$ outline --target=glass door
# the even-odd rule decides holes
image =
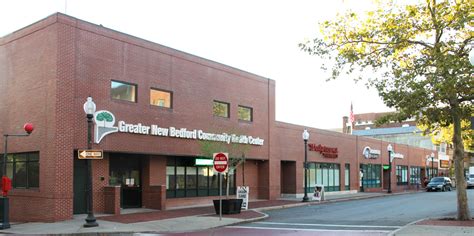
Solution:
[[[110,162],[110,173],[109,184],[115,186],[121,186],[121,208],[137,208],[141,207],[141,197],[142,193],[141,176],[141,158],[135,156],[129,155],[116,157],[111,155]]]

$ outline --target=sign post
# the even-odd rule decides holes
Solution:
[[[214,171],[218,172],[219,178],[219,219],[222,220],[222,182],[221,173],[225,173],[228,169],[228,153],[214,153],[213,156],[213,163]]]

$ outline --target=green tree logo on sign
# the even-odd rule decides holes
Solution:
[[[118,128],[114,126],[115,122],[115,118],[113,114],[111,112],[104,110],[100,110],[102,111],[97,111],[94,116],[94,120],[96,125],[95,128],[95,143],[99,143],[100,142],[102,138],[111,133],[113,133],[118,132]]]

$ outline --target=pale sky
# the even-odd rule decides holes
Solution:
[[[362,83],[355,83],[348,77],[326,82],[328,74],[320,69],[321,61],[315,56],[310,56],[299,50],[298,43],[313,37],[319,32],[317,21],[332,19],[338,11],[349,9],[357,11],[365,11],[372,5],[370,0],[291,0],[285,1],[273,0],[238,0],[234,1],[218,0],[171,0],[167,1],[155,0],[15,0],[0,0],[0,37],[26,26],[57,12],[65,13],[80,19],[173,48],[259,75],[276,81],[276,120],[311,127],[329,129],[342,127],[342,116],[349,115],[351,100],[354,107],[354,113],[382,112],[391,110],[384,105],[374,89],[367,90]]]

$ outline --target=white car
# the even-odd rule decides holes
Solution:
[[[469,174],[468,178],[467,179],[467,188],[469,188],[474,187],[474,174]]]

